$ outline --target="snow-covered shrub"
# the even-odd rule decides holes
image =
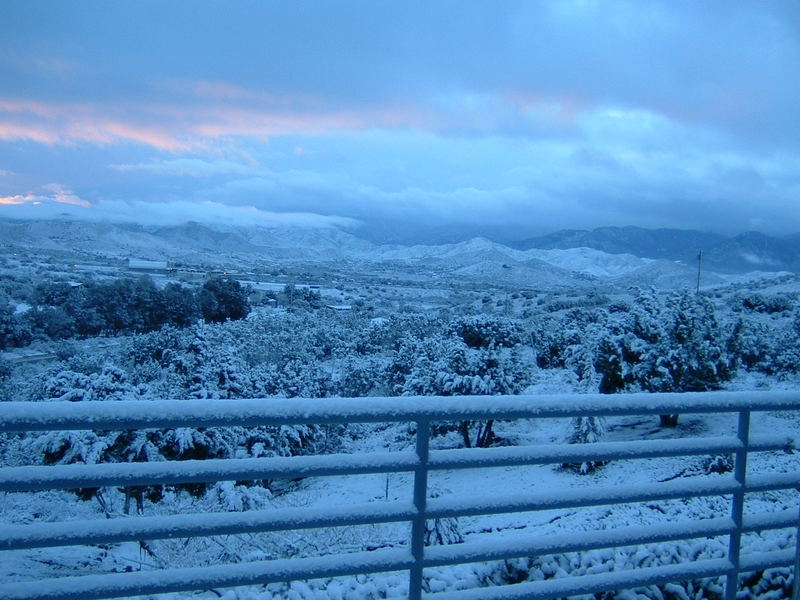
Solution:
[[[44,399],[51,401],[76,401],[129,400],[138,398],[140,390],[130,384],[124,370],[110,363],[106,363],[99,373],[86,374],[70,370],[59,370],[44,377],[42,387]]]
[[[464,539],[459,522],[458,518],[439,518],[426,521],[425,528],[425,545],[445,545],[463,543]],[[432,490],[430,493],[430,498],[437,498],[441,496],[440,490]]]
[[[745,296],[741,299],[742,306],[749,310],[770,314],[791,311],[795,307],[796,303],[793,299],[783,295],[777,295],[767,296],[757,293],[753,293]]]
[[[12,347],[24,346],[30,343],[33,337],[29,320],[23,316],[15,314],[14,307],[5,293],[0,289],[0,350]]]
[[[471,395],[510,395],[520,393],[527,385],[530,379],[530,367],[526,368],[519,348],[498,348],[493,346],[472,348],[456,337],[435,336],[419,341],[410,338],[395,358],[395,374],[400,376],[400,391],[402,395],[435,395],[448,396]],[[465,447],[484,447],[494,443],[493,422],[489,421],[463,421],[454,426],[439,424],[434,427],[434,434],[450,431],[454,428],[460,431]]]
[[[320,398],[329,396],[333,386],[330,373],[316,360],[301,361],[297,360],[290,360],[280,370],[279,394],[288,397]]]
[[[12,400],[15,389],[11,378],[12,372],[11,364],[0,356],[0,402]]]
[[[571,420],[566,441],[569,444],[589,444],[601,441],[605,436],[606,431],[605,426],[605,419],[602,417],[588,416],[575,417]],[[587,474],[606,464],[606,461],[594,460],[585,460],[579,463],[565,463],[561,465],[561,468],[572,470],[580,474]]]
[[[9,379],[11,375],[12,371],[11,366],[8,361],[1,357],[0,358],[0,381]]]
[[[57,370],[45,376],[39,388],[42,397],[52,401],[97,401],[167,399],[173,397],[225,398],[252,397],[255,389],[249,369],[230,346],[217,342],[218,333],[202,325],[191,331],[168,330],[138,337],[131,343],[134,371],[139,378],[149,372],[155,379],[134,385],[122,368],[108,363],[97,373],[86,374],[69,370]],[[47,464],[131,462],[270,456],[286,456],[316,452],[322,445],[329,450],[336,447],[335,439],[328,439],[327,431],[311,425],[276,427],[183,428],[139,431],[80,431],[50,432],[34,437],[30,448]],[[303,392],[309,395],[323,395],[305,386],[307,371],[296,365],[295,370],[304,376],[282,377],[285,384],[295,386],[294,393]],[[164,490],[162,486],[144,489],[134,488],[138,508],[143,506],[143,493],[156,501]],[[175,487],[197,495],[204,493],[208,486],[204,484],[182,484]],[[160,390],[166,391],[166,397],[157,395]],[[166,347],[158,348],[159,342],[164,342]],[[271,482],[258,482],[269,487]],[[84,496],[92,496],[90,489]]]
[[[772,372],[782,375],[800,373],[800,313],[796,313],[793,318],[791,323],[783,328],[774,338],[774,346],[775,355],[771,367]]]
[[[602,380],[595,367],[596,357],[599,351],[594,348],[598,334],[588,335],[587,343],[569,346],[565,352],[565,364],[572,368],[578,380],[577,385],[578,391],[585,393],[595,393],[599,390]],[[605,421],[604,417],[586,416],[579,416],[571,419],[565,442],[569,444],[586,444],[595,443],[602,440],[605,435]],[[586,460],[579,463],[562,463],[561,468],[572,470],[580,474],[588,474],[607,463],[603,461]]]
[[[716,473],[725,473],[733,471],[734,467],[734,463],[732,455],[728,454],[723,455],[717,455],[705,457],[701,464],[703,472],[707,474]]]
[[[763,324],[755,323],[739,318],[735,323],[727,342],[727,350],[732,372],[741,366],[750,369],[756,369],[766,371],[770,368],[766,365],[773,353],[770,333]]]
[[[655,385],[658,391],[705,391],[718,388],[721,382],[726,381],[731,375],[727,358],[724,351],[723,336],[720,330],[713,307],[705,297],[687,292],[672,297],[668,307],[669,323],[666,329],[667,348],[655,348],[668,351],[661,356],[663,363],[656,358],[654,362],[666,370],[666,379],[660,379]]]
[[[268,488],[256,485],[247,485],[229,481],[214,483],[208,492],[224,510],[231,512],[239,512],[251,510],[260,510],[270,507],[273,496]]]
[[[392,391],[389,385],[389,359],[377,356],[367,356],[363,357],[349,357],[342,362],[341,369],[341,376],[335,385],[338,396],[345,397],[380,396],[391,395]]]
[[[468,346],[472,348],[501,347],[512,347],[521,343],[524,338],[524,330],[518,322],[510,319],[484,315],[457,318],[449,326],[449,332],[459,337]]]
[[[249,289],[243,286],[236,280],[231,277],[212,277],[205,281],[197,296],[197,302],[204,320],[211,322],[223,322],[227,319],[234,320],[246,318],[250,311],[250,306],[248,298]]]
[[[737,341],[726,335],[717,320],[713,305],[706,297],[686,291],[672,295],[665,299],[651,292],[640,292],[632,311],[625,313],[609,313],[597,347],[596,368],[601,377],[600,392],[613,393],[625,390],[659,392],[705,391],[716,389],[733,376],[736,366]],[[662,425],[677,425],[677,415],[662,415]]]
[[[655,567],[699,560],[725,558],[727,551],[727,541],[717,538],[709,540],[681,541],[627,548],[608,549],[510,560],[495,566],[494,571],[489,578],[489,585],[504,585],[524,582],[574,577],[616,571]],[[724,578],[719,577],[649,586],[635,589],[603,592],[594,596],[605,600],[681,600],[705,598],[718,599],[722,597]],[[758,598],[788,598],[791,594],[792,578],[790,569],[780,568],[757,572],[741,581],[737,597],[742,600],[752,600]]]

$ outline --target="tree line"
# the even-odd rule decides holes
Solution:
[[[37,284],[30,295],[30,307],[18,314],[7,298],[0,296],[0,349],[24,346],[36,340],[61,340],[75,337],[150,332],[165,326],[185,327],[198,321],[219,322],[244,318],[250,311],[247,289],[233,278],[211,277],[198,288],[190,288],[173,282],[160,289],[149,276],[143,276],[137,279],[118,279],[108,282],[86,281],[76,284],[65,282],[48,282]]]

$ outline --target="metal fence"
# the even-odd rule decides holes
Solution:
[[[780,566],[799,566],[800,548],[758,553],[740,552],[744,532],[800,527],[800,515],[796,509],[774,513],[744,514],[746,493],[800,488],[800,473],[747,474],[747,458],[754,451],[792,451],[794,442],[786,436],[750,436],[751,412],[800,409],[800,392],[713,392],[686,394],[662,394],[447,397],[64,403],[0,403],[0,432],[92,429],[104,430],[372,422],[412,422],[416,429],[416,451],[245,459],[0,468],[0,492],[19,492],[43,490],[402,472],[413,473],[413,496],[402,502],[374,502],[357,506],[144,517],[0,526],[0,553],[21,549],[397,522],[411,522],[410,539],[405,547],[362,552],[201,567],[93,575],[0,584],[1,599],[84,600],[405,570],[409,571],[410,600],[497,600],[554,598],[714,576],[726,576],[726,600],[734,600],[739,573]],[[574,489],[504,497],[428,497],[429,471],[607,460],[702,455],[730,453],[736,458],[733,475],[653,484]],[[429,449],[431,424],[440,421],[671,414],[678,413],[737,413],[737,435],[683,439],[445,450]],[[729,536],[728,556],[678,564],[459,591],[424,593],[424,568],[706,537]],[[425,546],[425,521],[433,519],[628,503],[702,496],[730,496],[730,515],[716,518],[539,537],[524,535],[438,546]]]

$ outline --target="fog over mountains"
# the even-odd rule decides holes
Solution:
[[[757,270],[768,271],[800,271],[800,232],[783,237],[775,237],[754,231],[742,233],[732,237],[694,230],[666,229],[647,229],[636,227],[602,227],[592,230],[562,230],[546,235],[520,241],[512,244],[516,248],[566,249],[580,247],[586,247],[613,254],[626,253],[645,258],[664,259],[696,265],[698,251],[702,251],[704,264],[708,269],[724,273],[739,273]]]
[[[265,261],[345,262],[355,267],[380,264],[385,270],[410,268],[425,273],[517,285],[529,285],[533,280],[542,285],[590,286],[599,280],[629,285],[684,286],[696,276],[698,250],[703,252],[704,284],[711,284],[722,280],[714,274],[733,274],[760,271],[800,271],[800,234],[779,238],[752,231],[731,237],[691,230],[663,229],[651,230],[635,227],[605,227],[592,230],[565,230],[507,245],[481,238],[440,245],[381,245],[335,227],[241,226],[217,225],[189,222],[180,225],[158,226],[123,223],[117,224],[60,219],[56,220],[0,220],[0,245],[5,253],[20,249],[45,251],[86,258],[121,260],[130,258],[225,266],[238,265],[243,267]]]

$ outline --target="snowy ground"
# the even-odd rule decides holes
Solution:
[[[151,543],[152,555],[134,543],[95,547],[63,548],[7,553],[0,562],[0,579],[7,581],[90,573],[158,568],[169,565],[191,566],[200,554],[222,561],[264,560],[285,553],[302,555],[363,550],[406,545],[409,533],[408,524],[382,525],[294,532],[257,536],[228,536],[205,540],[176,540]],[[507,494],[615,486],[689,478],[726,476],[704,473],[702,456],[613,462],[584,477],[551,465],[437,472],[430,474],[430,490],[440,496],[499,498]],[[556,533],[725,516],[730,513],[730,500],[724,496],[626,505],[461,518],[455,527],[466,542],[528,533],[544,537]],[[287,483],[269,500],[270,505],[321,507],[411,499],[411,474],[393,474],[319,478]],[[351,600],[404,596],[407,583],[405,572],[322,582],[168,595],[164,598],[206,598],[247,599],[288,598],[302,600],[328,598]],[[22,523],[35,521],[103,518],[96,502],[79,502],[67,491],[35,494],[6,494],[0,498],[0,516],[4,522]],[[735,431],[735,416],[683,415],[676,429],[659,429],[657,417],[622,417],[607,420],[608,441],[727,435]],[[538,420],[496,424],[496,434],[516,445],[562,441],[569,424],[564,420]],[[377,427],[358,426],[364,434],[346,442],[345,452],[409,449],[413,439],[406,424]],[[497,564],[430,569],[428,573],[431,592],[477,586],[500,569]],[[769,453],[752,454],[749,464],[749,473],[800,471],[800,453]],[[785,413],[754,414],[752,432],[797,436],[800,415]],[[772,512],[798,506],[798,495],[794,492],[770,492],[748,496],[746,513]],[[793,543],[793,531],[779,530],[746,537],[743,552],[788,547]],[[148,515],[165,510],[177,513],[203,510],[203,502],[186,498],[172,506],[146,507]],[[613,551],[595,551],[580,560],[588,564],[613,558]],[[552,380],[540,380],[530,391],[548,392],[557,385],[555,373]],[[457,437],[436,437],[432,443],[438,448],[456,447]],[[766,384],[750,378],[736,382],[732,387],[752,389]],[[700,540],[698,544],[724,548],[725,540]],[[121,506],[110,506],[113,513]]]

